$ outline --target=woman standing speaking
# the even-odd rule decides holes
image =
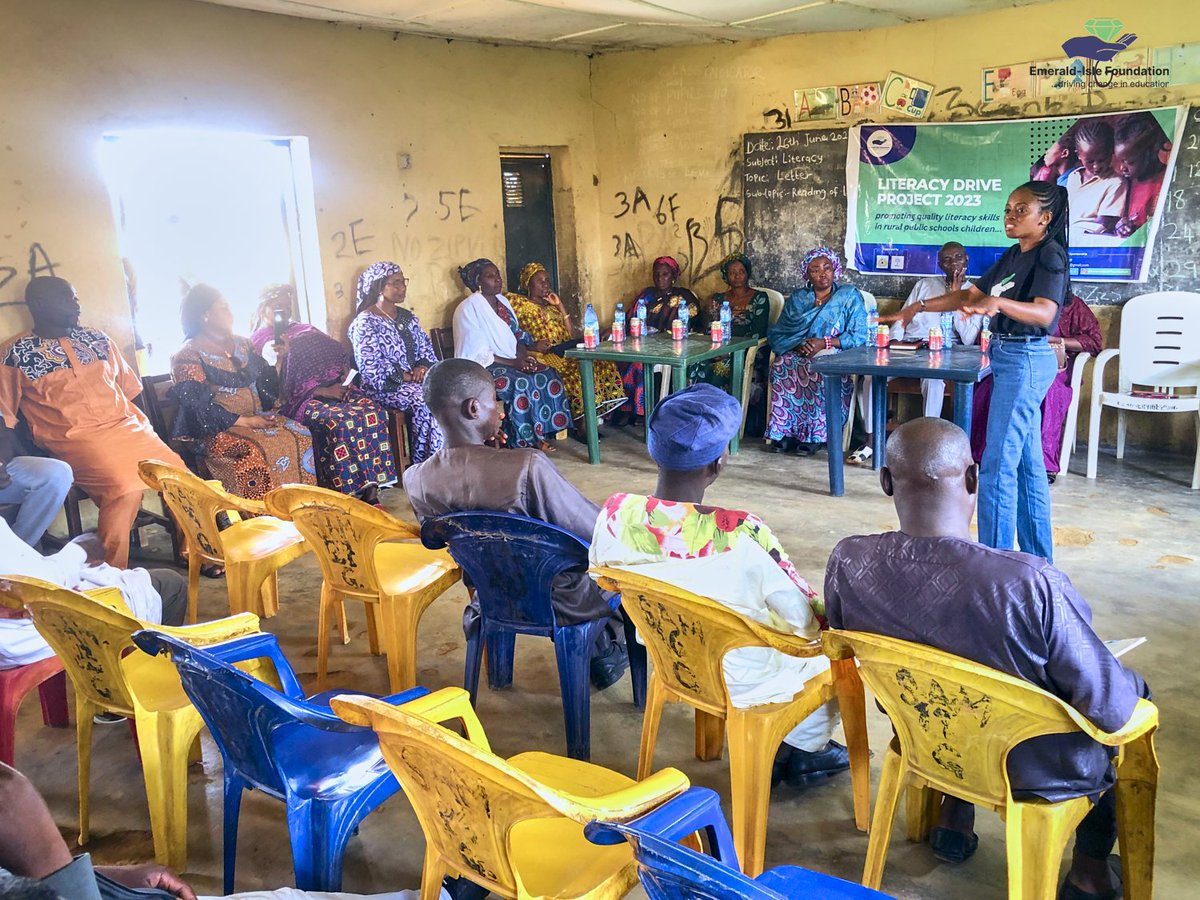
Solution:
[[[1030,181],[1010,193],[1004,212],[1005,235],[1017,241],[974,285],[905,308],[899,315],[906,325],[917,312],[954,310],[991,316],[990,360],[994,382],[986,440],[979,476],[978,533],[982,544],[1001,549],[1012,549],[1015,534],[1020,550],[1053,561],[1049,491],[1041,446],[1041,405],[1057,371],[1056,358],[1046,339],[1054,330],[1069,290],[1068,239],[1068,196],[1065,188],[1047,181]]]

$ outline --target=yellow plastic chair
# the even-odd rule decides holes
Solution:
[[[624,897],[639,879],[629,845],[593,845],[584,837],[584,825],[593,819],[626,821],[645,813],[689,787],[688,779],[678,770],[667,768],[640,782],[591,763],[539,752],[524,752],[505,760],[493,754],[465,689],[450,686],[399,706],[354,694],[333,698],[332,709],[347,722],[375,728],[383,754],[415,809],[426,839],[420,899],[437,899],[444,876],[462,876],[505,898],[590,898],[607,900]],[[435,723],[458,719],[465,728],[466,739]]]
[[[866,831],[869,819],[869,754],[863,688],[852,659],[834,663],[830,669],[810,679],[790,701],[738,709],[730,702],[722,665],[726,652],[741,647],[767,647],[795,657],[821,656],[821,643],[769,628],[716,602],[640,573],[608,567],[592,569],[602,587],[622,593],[622,608],[635,625],[654,664],[648,687],[638,764],[639,779],[651,769],[663,705],[668,701],[684,702],[696,708],[696,757],[703,760],[720,760],[728,726],[733,832],[736,849],[746,875],[754,877],[763,872],[772,765],[777,751],[787,733],[822,704],[837,696],[850,756],[855,822],[859,830]]]
[[[885,710],[896,733],[884,759],[862,884],[879,888],[901,792],[908,786],[909,838],[923,841],[934,819],[939,794],[945,793],[998,812],[1006,822],[1009,898],[1051,900],[1057,895],[1060,860],[1069,837],[1092,806],[1086,796],[1057,802],[1015,800],[1010,791],[1006,761],[1013,747],[1038,735],[1083,732],[1101,744],[1120,748],[1117,766],[1117,805],[1125,897],[1134,900],[1151,897],[1154,844],[1154,807],[1159,769],[1152,739],[1158,724],[1158,710],[1150,701],[1140,700],[1127,724],[1115,733],[1102,732],[1060,698],[1018,678],[926,646],[873,634],[831,630],[824,635],[826,653],[834,660],[857,658],[863,678]]]
[[[84,594],[33,578],[6,576],[0,579],[0,594],[22,604],[31,614],[36,628],[59,657],[75,690],[77,731],[80,845],[89,840],[89,796],[91,740],[95,713],[114,712],[134,719],[146,787],[156,861],[179,871],[187,864],[187,769],[189,753],[204,724],[183,691],[177,671],[168,657],[153,657],[136,650],[130,635],[147,627],[202,645],[258,631],[259,618],[247,613],[198,625],[170,627],[133,618],[118,588],[103,588]]]
[[[378,654],[380,636],[386,653],[390,688],[394,693],[416,686],[416,643],[419,621],[430,604],[461,579],[461,571],[446,551],[431,551],[421,545],[418,529],[369,504],[349,496],[318,487],[291,485],[272,490],[265,499],[268,511],[279,518],[291,520],[315,552],[324,576],[321,594],[318,629],[318,690],[326,688],[331,620],[336,615],[345,642],[344,602],[349,596],[366,600],[370,652]]]
[[[294,525],[267,515],[263,502],[238,497],[224,490],[219,481],[206,481],[188,471],[157,460],[142,460],[138,470],[145,483],[162,494],[175,519],[186,535],[188,548],[188,622],[196,623],[200,570],[206,562],[224,567],[231,613],[253,612],[261,616],[274,616],[278,610],[277,570],[310,550]],[[225,529],[218,528],[217,515],[226,512],[232,523]]]

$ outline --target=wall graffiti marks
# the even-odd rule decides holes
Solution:
[[[648,213],[652,215],[659,225],[677,221],[677,214],[680,208],[676,203],[677,193],[659,193],[656,205],[652,206],[651,198],[641,186],[636,186],[633,192],[631,201],[629,191],[617,191],[614,195],[620,208],[613,216],[616,220],[628,215],[637,215],[642,208]]]
[[[779,130],[789,129],[793,127],[793,122],[788,104],[784,103],[779,106],[774,108],[763,110],[762,115],[765,123],[768,128]]]
[[[625,232],[623,236],[619,234],[612,235],[614,242],[614,257],[620,259],[632,259],[639,260],[643,259],[644,255],[635,238],[629,232]]]
[[[0,254],[0,290],[2,290],[21,274],[30,279],[40,275],[46,275],[53,276],[57,274],[57,268],[60,264],[54,262],[49,254],[39,242],[32,242],[29,246],[26,259],[26,264],[23,268],[3,263],[6,257]],[[12,301],[9,305],[18,304],[23,301]]]
[[[466,195],[471,193],[470,189],[464,187],[459,189],[443,190],[438,191],[438,205],[442,210],[434,214],[441,221],[448,221],[455,210],[446,200],[447,197],[457,197],[456,204],[459,222],[466,222],[479,212],[479,208],[466,202]]]
[[[1001,118],[1029,118],[1067,114],[1073,110],[1061,97],[1051,96],[1026,100],[1019,105],[1001,100],[983,101],[971,103],[964,99],[964,87],[953,84],[934,93],[935,101],[944,100],[931,108],[928,118],[932,121],[940,120],[955,121],[972,118],[982,119]],[[1108,105],[1103,91],[1094,89],[1087,93],[1087,103],[1088,107]]]
[[[370,254],[373,248],[368,242],[373,241],[376,236],[369,234],[358,234],[358,227],[364,223],[364,219],[360,218],[348,223],[347,229],[336,231],[331,235],[331,239],[335,246],[335,258],[355,258]]]

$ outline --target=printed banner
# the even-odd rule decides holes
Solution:
[[[923,276],[937,273],[937,251],[944,242],[958,241],[968,249],[970,276],[980,275],[1014,242],[1003,233],[1003,211],[1009,192],[1029,179],[1054,180],[1068,189],[1070,208],[1070,265],[1073,278],[1089,281],[1134,282],[1146,280],[1155,237],[1187,117],[1187,106],[1072,117],[917,125],[867,125],[851,127],[847,147],[847,213],[846,256],[860,272]]]

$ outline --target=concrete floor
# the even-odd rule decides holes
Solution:
[[[1103,454],[1099,481],[1082,478],[1084,455],[1076,453],[1071,472],[1052,488],[1058,562],[1093,605],[1096,628],[1103,637],[1149,636],[1150,641],[1126,659],[1151,682],[1161,713],[1156,887],[1160,898],[1196,897],[1200,869],[1190,837],[1200,830],[1200,779],[1186,763],[1200,727],[1194,696],[1195,609],[1200,597],[1200,495],[1189,490],[1191,459],[1132,456],[1121,463]],[[819,589],[827,556],[840,537],[895,528],[895,514],[870,470],[847,469],[845,498],[828,496],[825,454],[809,460],[762,453],[754,440],[731,463],[706,500],[759,512],[772,526],[801,572]],[[853,828],[848,777],[801,792],[783,787],[772,797],[766,863],[794,863],[855,880],[861,875],[867,839]],[[150,859],[152,849],[139,765],[126,727],[96,727],[92,773],[92,840],[87,848],[101,863]],[[521,639],[512,690],[498,693],[481,686],[478,711],[496,751],[505,756],[533,748],[565,753],[560,702],[550,642]],[[977,828],[981,841],[976,858],[959,867],[938,864],[925,845],[908,844],[898,829],[884,877],[883,890],[902,898],[999,898],[1007,895],[1003,827],[997,816],[981,812]],[[365,893],[417,887],[424,841],[404,795],[398,795],[365,821],[346,853],[345,890]],[[18,729],[17,764],[43,792],[68,841],[73,843],[76,806],[74,732],[42,728],[35,701],[24,707]],[[237,888],[242,891],[292,884],[291,862],[282,805],[252,792],[243,800]],[[190,773],[189,879],[201,893],[218,893],[221,885],[221,762],[206,734],[203,763]],[[655,470],[633,432],[608,429],[602,466],[589,466],[579,443],[561,441],[554,460],[585,494],[599,502],[616,490],[651,491]],[[309,556],[281,572],[282,613],[262,624],[277,635],[305,684],[313,682],[319,571]],[[432,688],[461,683],[464,643],[459,620],[466,593],[460,585],[433,604],[421,623],[419,671],[422,684]],[[627,678],[592,699],[593,761],[633,775],[640,723]],[[672,705],[664,715],[655,763],[680,767],[693,781],[720,791],[728,813],[728,763],[694,760],[690,710]],[[386,693],[385,661],[368,655],[361,608],[351,610],[354,640],[331,653],[331,683]],[[224,582],[205,580],[201,592],[201,617],[220,617],[227,609]],[[885,718],[868,702],[875,783],[882,750],[891,734]],[[412,515],[401,490],[385,492],[384,505],[407,519]]]

